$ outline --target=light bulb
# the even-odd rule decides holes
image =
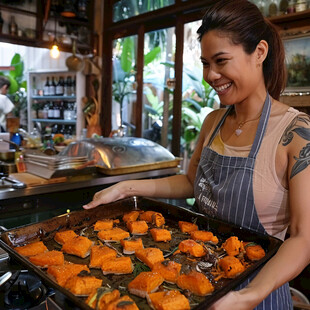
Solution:
[[[50,56],[55,59],[59,57],[60,53],[59,49],[56,43],[54,43],[50,51]]]

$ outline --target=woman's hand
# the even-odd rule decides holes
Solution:
[[[247,295],[243,293],[248,290],[246,289],[242,289],[244,290],[236,291],[231,291],[224,296],[216,302],[210,307],[209,306],[208,310],[251,310],[255,307],[250,300],[245,296]]]
[[[122,185],[121,183],[118,183],[98,192],[96,192],[91,202],[83,206],[84,209],[91,209],[96,207],[102,204],[106,204],[120,199],[125,198],[125,196],[122,190],[121,191]]]

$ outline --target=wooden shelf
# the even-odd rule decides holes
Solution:
[[[289,29],[301,27],[305,26],[310,25],[310,9],[300,12],[298,12],[271,17],[269,19],[271,22],[279,28],[284,30]]]
[[[12,6],[1,4],[0,5],[0,10],[4,10],[12,12],[15,14],[29,15],[30,16],[37,17],[37,12],[21,9],[15,6],[14,7]]]

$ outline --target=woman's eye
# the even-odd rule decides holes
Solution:
[[[202,61],[202,64],[204,68],[205,68],[209,67],[209,63]]]
[[[215,61],[219,64],[220,64],[224,63],[226,60],[227,59],[221,58],[220,58]]]

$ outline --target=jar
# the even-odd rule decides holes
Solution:
[[[287,11],[287,13],[294,13],[295,11],[295,2],[294,0],[290,0],[288,4]]]
[[[278,12],[278,8],[276,0],[271,0],[268,8],[268,16],[273,17],[271,16],[276,16]]]
[[[296,4],[295,5],[295,10],[296,12],[300,12],[306,10],[307,10],[307,1],[305,0],[297,0]]]

